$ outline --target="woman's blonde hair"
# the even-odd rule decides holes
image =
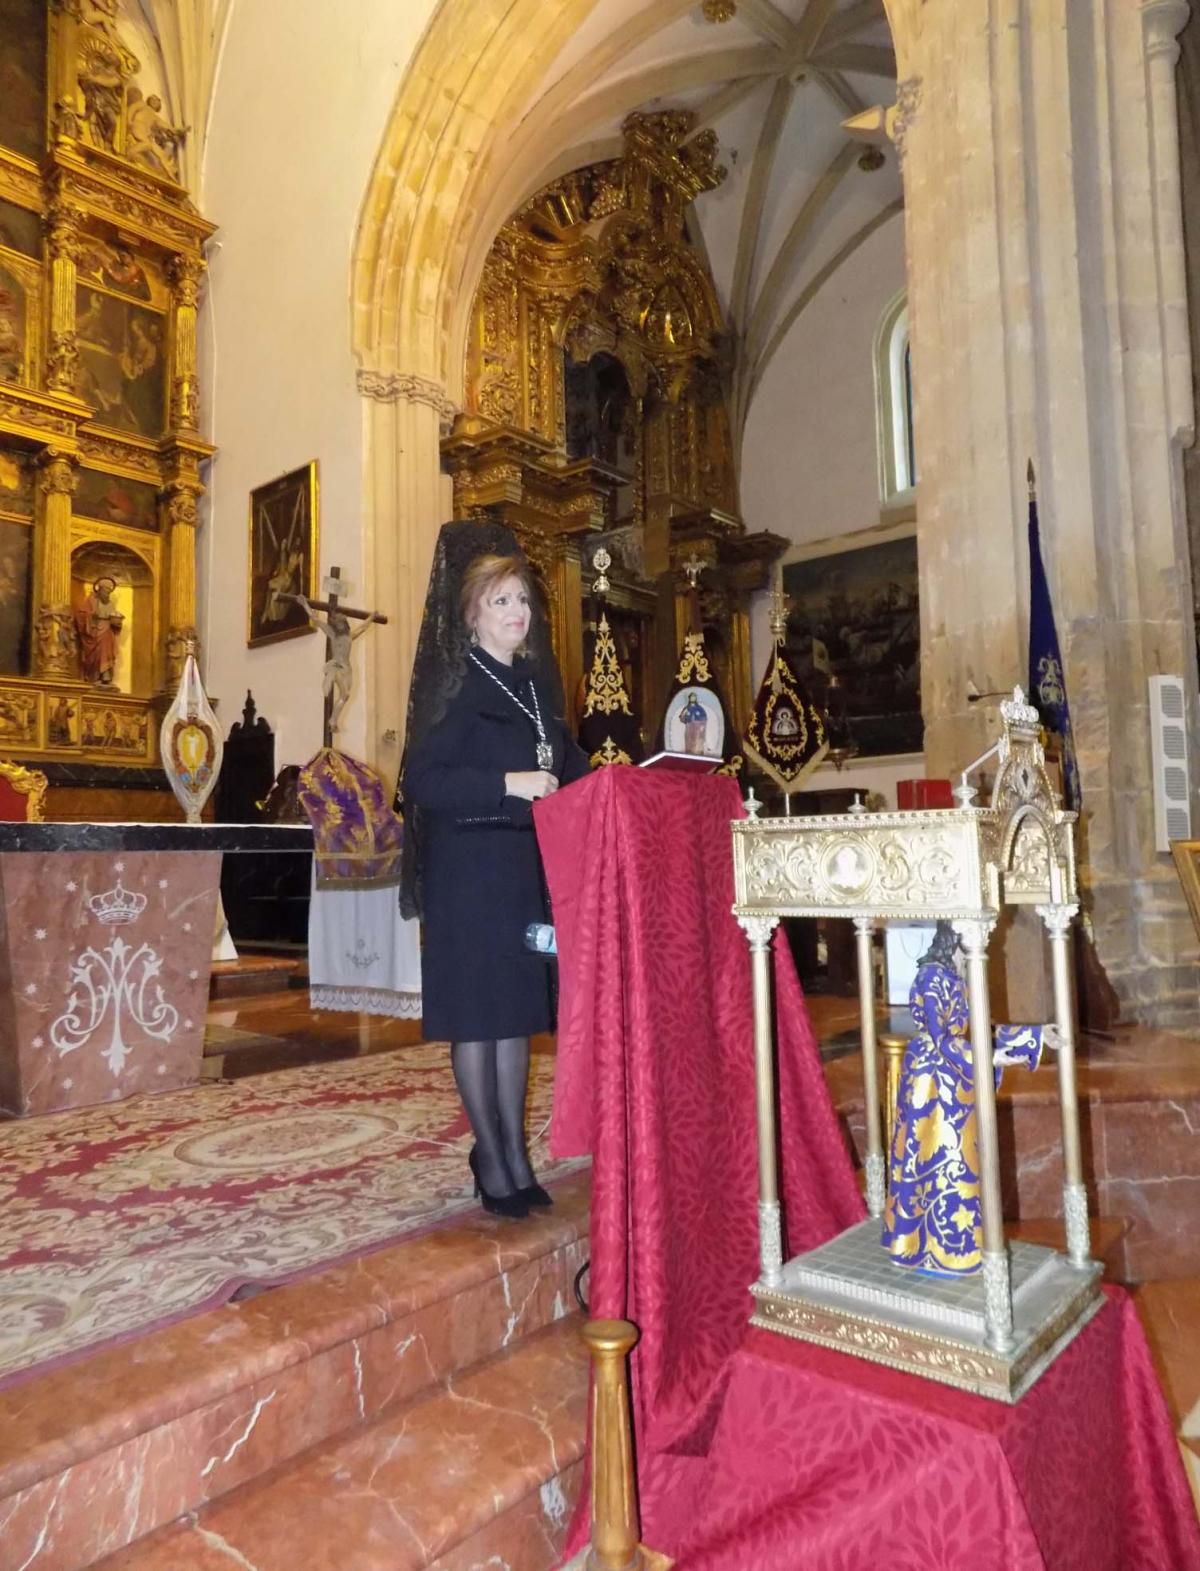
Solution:
[[[481,602],[487,594],[506,578],[514,576],[519,579],[532,602],[535,593],[529,566],[522,556],[512,555],[484,554],[472,560],[464,572],[460,603],[463,620],[472,632]],[[523,643],[515,652],[522,655],[526,653],[526,647]]]

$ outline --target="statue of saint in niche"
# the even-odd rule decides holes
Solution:
[[[111,577],[103,576],[96,580],[84,606],[75,611],[81,673],[85,680],[100,686],[113,686],[118,640],[125,617],[112,598],[117,583]]]

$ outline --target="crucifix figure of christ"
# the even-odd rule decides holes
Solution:
[[[340,596],[345,586],[340,577],[340,569],[334,565],[322,584],[327,599],[311,602],[302,594],[283,596],[301,605],[313,626],[324,632],[326,640],[326,659],[323,671],[324,719],[324,747],[331,747],[341,714],[350,697],[352,682],[351,650],[353,642],[373,624],[387,625],[386,615],[345,606],[340,603]],[[350,619],[359,620],[363,625],[352,631]]]

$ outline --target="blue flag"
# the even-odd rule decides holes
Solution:
[[[1029,698],[1039,711],[1043,724],[1061,739],[1065,806],[1078,812],[1081,801],[1078,773],[1063,669],[1050,592],[1042,559],[1036,498],[1031,463],[1029,471],[1030,630],[1029,635]]]

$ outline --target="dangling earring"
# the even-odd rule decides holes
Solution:
[[[469,642],[473,646],[477,646],[479,643],[479,638],[476,626],[471,626]]]

